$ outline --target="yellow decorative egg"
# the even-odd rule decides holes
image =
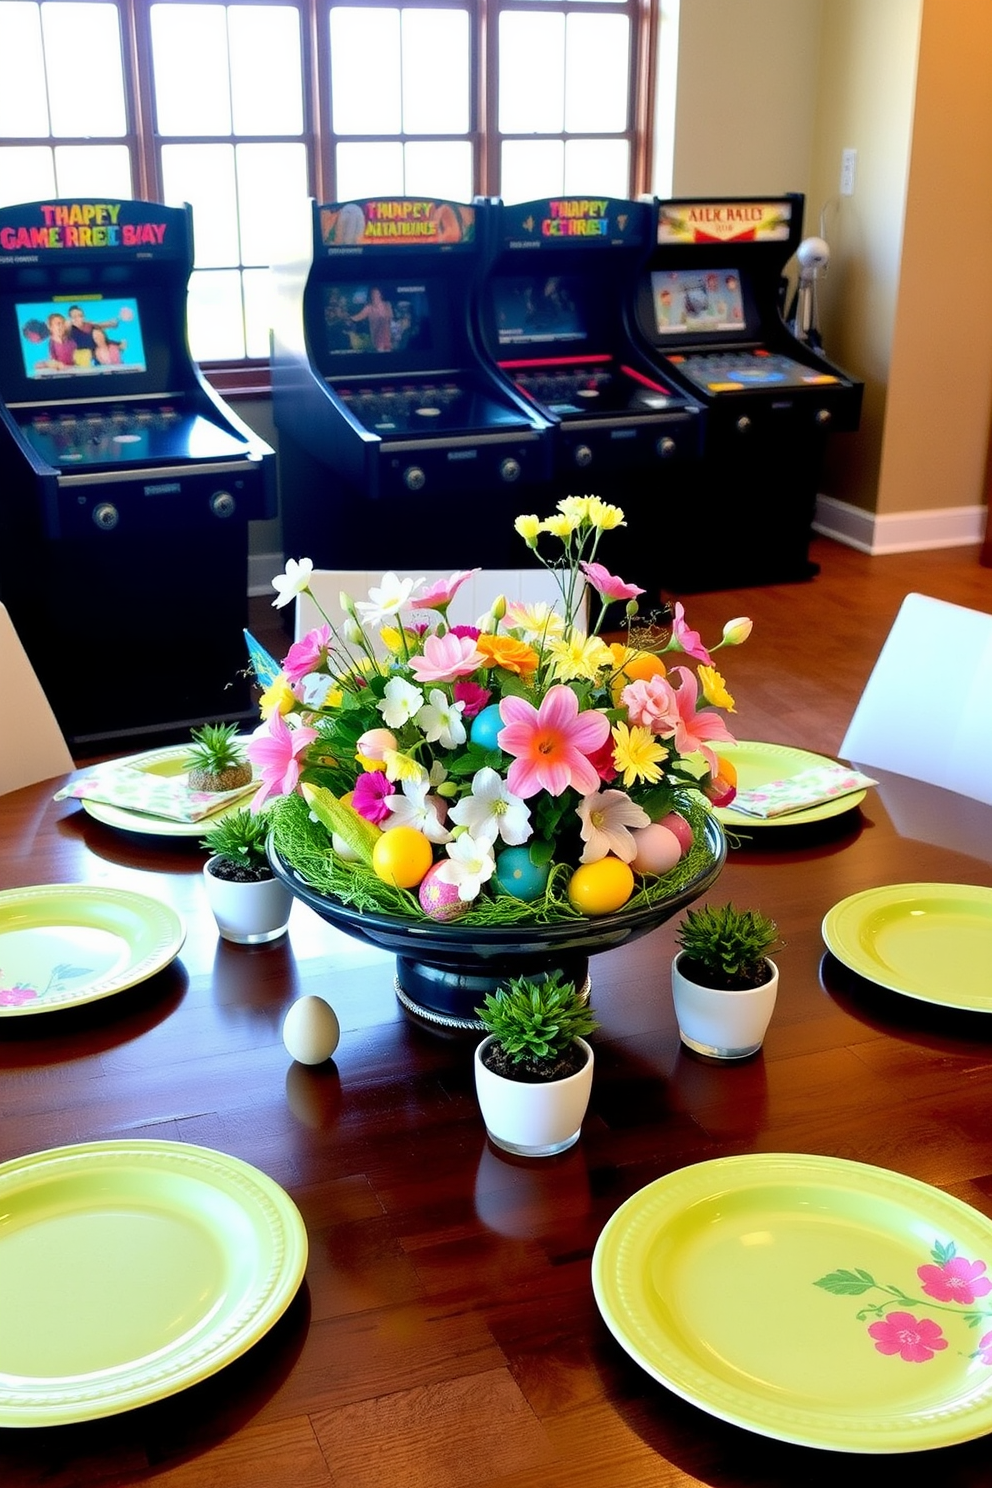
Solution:
[[[630,867],[618,858],[607,856],[596,862],[581,865],[573,874],[568,887],[569,899],[573,906],[585,915],[594,916],[610,913],[622,907],[630,897],[634,887],[634,876]]]
[[[372,867],[377,876],[385,882],[401,888],[412,888],[419,884],[432,865],[433,853],[431,845],[427,838],[413,827],[399,826],[385,831],[375,842],[372,853]]]

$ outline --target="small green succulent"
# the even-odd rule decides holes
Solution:
[[[199,845],[204,849],[230,867],[231,872],[226,869],[218,876],[243,881],[254,881],[272,876],[264,846],[271,826],[264,813],[255,814],[245,806],[220,818],[209,829]]]
[[[574,1041],[591,1033],[598,1025],[585,999],[572,982],[564,982],[560,972],[552,971],[543,982],[525,977],[508,979],[508,985],[486,995],[483,1006],[475,1010],[486,1029],[493,1035],[495,1056],[501,1062],[497,1072],[525,1079],[552,1079],[561,1077],[563,1061],[569,1061]]]
[[[777,940],[778,930],[775,922],[757,910],[739,910],[731,902],[719,907],[706,905],[698,909],[689,909],[676,931],[676,939],[683,953],[681,968],[684,974],[705,985],[721,989],[743,989],[763,984],[767,979],[766,959]]]
[[[190,731],[194,742],[187,755],[189,789],[200,791],[225,791],[249,784],[252,778],[252,769],[237,738],[238,728],[233,724],[207,724]]]

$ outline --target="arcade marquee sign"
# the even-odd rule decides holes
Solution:
[[[643,209],[635,204],[605,198],[563,197],[503,208],[504,216],[503,236],[504,246],[511,248],[550,246],[557,247],[569,242],[577,242],[585,246],[598,242],[612,246],[638,244],[642,239]]]
[[[395,246],[438,247],[455,246],[473,241],[475,236],[475,207],[450,201],[412,198],[376,198],[329,205],[319,209],[321,241],[326,248],[350,248],[382,245]]]
[[[173,239],[181,238],[183,252],[186,244],[186,214],[183,210],[135,201],[56,200],[12,207],[0,211],[0,253],[6,261],[34,261],[63,250],[137,250],[142,253],[170,247]]]
[[[789,237],[791,218],[791,202],[778,200],[774,202],[738,201],[722,201],[682,203],[663,203],[659,209],[657,239],[659,244],[683,244],[784,241]]]

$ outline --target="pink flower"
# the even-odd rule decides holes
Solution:
[[[492,694],[490,690],[483,687],[476,682],[463,680],[455,682],[453,688],[454,701],[464,703],[462,717],[467,720],[473,719],[486,707]]]
[[[712,665],[712,658],[702,643],[699,633],[689,628],[684,618],[684,608],[681,602],[676,602],[673,626],[673,638],[681,652],[707,665]]]
[[[290,647],[281,668],[292,686],[311,672],[317,671],[326,658],[332,639],[330,628],[327,624],[314,629]]]
[[[624,687],[621,694],[621,702],[628,708],[628,722],[649,729],[656,734],[671,733],[677,726],[679,715],[675,690],[665,678],[656,675],[646,679],[640,679]]]
[[[610,574],[604,566],[598,563],[581,561],[579,566],[591,585],[604,599],[615,600],[627,600],[632,599],[645,592],[643,588],[625,582],[621,579]]]
[[[507,784],[513,794],[525,799],[545,789],[553,796],[561,795],[570,785],[584,796],[598,789],[600,777],[588,756],[598,751],[610,735],[610,724],[605,714],[593,709],[580,713],[576,694],[563,684],[549,689],[537,710],[521,697],[507,696],[498,704],[505,727],[497,735],[498,746],[515,757],[507,775]]]
[[[992,1330],[983,1335],[979,1341],[977,1355],[985,1365],[992,1366]]]
[[[267,731],[257,730],[246,747],[246,757],[259,767],[262,783],[251,803],[251,811],[258,812],[269,796],[291,794],[298,783],[301,768],[297,757],[317,736],[315,729],[303,727],[290,730],[280,713],[276,712],[268,720]]]
[[[614,740],[610,734],[599,749],[588,755],[589,760],[604,783],[612,782],[618,774],[614,757]]]
[[[477,649],[474,640],[455,636],[449,631],[444,637],[428,636],[424,644],[424,653],[410,658],[410,668],[418,682],[450,682],[458,677],[468,675],[479,667],[485,659]]]
[[[434,609],[444,612],[463,583],[468,579],[481,572],[480,567],[472,570],[453,573],[447,580],[439,580],[429,587],[424,594],[416,597],[415,604],[418,609]]]
[[[448,634],[463,638],[477,639],[481,632],[480,628],[476,626],[466,625],[457,625],[449,627]]]
[[[955,1256],[939,1266],[927,1264],[917,1268],[924,1293],[942,1303],[954,1301],[967,1306],[992,1291],[992,1281],[982,1274],[986,1271],[986,1264],[980,1260],[971,1262],[962,1257]]]
[[[908,1312],[893,1311],[884,1319],[870,1325],[868,1331],[875,1342],[876,1350],[885,1355],[898,1354],[905,1362],[926,1362],[937,1352],[947,1348],[947,1343],[938,1324],[930,1319],[918,1319]]]
[[[0,988],[0,1006],[18,1006],[23,1005],[37,998],[38,994],[36,990],[30,987],[22,985],[18,985],[8,988]]]
[[[379,771],[361,773],[355,784],[352,796],[352,804],[355,811],[365,819],[377,825],[391,815],[388,800],[395,792],[395,786]]]
[[[707,741],[734,744],[734,739],[721,716],[711,709],[696,713],[698,687],[696,676],[685,667],[677,667],[672,670],[680,675],[681,682],[674,695],[677,712],[674,728],[659,731],[664,738],[673,734],[676,751],[682,755],[701,752],[713,774],[718,774],[718,760],[714,751],[708,747]]]

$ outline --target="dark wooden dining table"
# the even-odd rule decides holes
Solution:
[[[820,1154],[883,1166],[944,1190],[992,1218],[992,1016],[919,1001],[869,984],[825,951],[823,915],[846,895],[883,884],[935,881],[992,886],[992,808],[900,777],[881,776],[860,807],[812,825],[764,828],[735,837],[713,898],[762,908],[779,923],[780,996],[761,1054],[737,1065],[704,1061],[680,1047],[669,986],[674,924],[591,961],[596,1065],[592,1102],[577,1146],[552,1160],[516,1160],[488,1144],[473,1092],[471,1036],[438,1034],[413,1023],[395,998],[392,958],[342,934],[297,902],[285,938],[253,948],[220,940],[204,896],[198,839],[158,837],[107,827],[45,782],[0,798],[0,888],[71,882],[129,888],[170,902],[184,918],[187,935],[176,961],[136,987],[88,1005],[0,1020],[0,1161],[64,1144],[143,1137],[203,1145],[248,1161],[284,1187],[300,1209],[310,1239],[306,1278],[293,1303],[261,1341],[209,1379],[141,1408],[78,1424],[0,1431],[0,1485],[200,1485],[204,1488],[462,1488],[631,1488],[876,1483],[885,1459],[785,1443],[719,1420],[653,1380],[618,1344],[596,1309],[590,1259],[603,1226],[626,1199],[660,1176],[708,1159],[756,1152]],[[304,993],[325,995],[337,1012],[342,1036],[332,1060],[313,1068],[292,1063],[280,1039],[287,1007]],[[992,1483],[992,1436],[891,1460],[900,1482],[975,1485]]]

